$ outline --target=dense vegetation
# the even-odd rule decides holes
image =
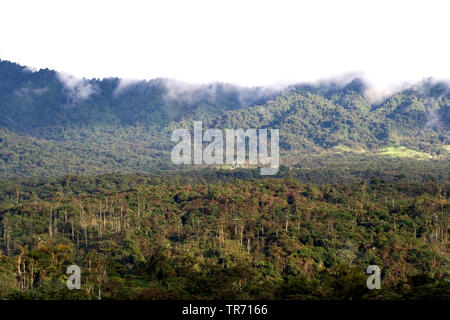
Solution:
[[[450,299],[449,216],[450,92],[447,84],[428,81],[375,102],[368,98],[366,85],[358,78],[347,84],[294,85],[282,90],[263,88],[243,88],[221,83],[193,86],[166,79],[132,82],[116,79],[78,79],[46,69],[35,72],[13,63],[0,60],[0,299],[99,299],[268,299]],[[202,165],[178,168],[168,159],[173,145],[169,138],[175,128],[186,127],[192,129],[193,120],[202,120],[204,128],[280,128],[281,168],[275,177],[262,177],[258,168],[206,167]],[[382,268],[382,290],[367,290],[365,269],[373,263]],[[66,289],[66,267],[75,263],[82,268],[82,290]]]
[[[66,176],[60,179],[27,179],[20,181],[3,181],[0,190],[1,253],[0,258],[0,296],[8,298],[56,299],[97,299],[100,291],[102,298],[127,299],[235,298],[240,299],[266,298],[271,299],[398,299],[449,299],[450,289],[448,243],[450,203],[448,199],[449,183],[396,181],[392,183],[375,177],[356,180],[351,184],[305,184],[292,177],[255,179],[240,179],[213,172],[193,172],[189,175],[111,175],[95,177]],[[365,267],[377,263],[382,269],[382,290],[369,291],[365,286]],[[65,286],[66,269],[71,263],[82,267],[82,290],[69,291]]]
[[[67,174],[98,174],[116,172],[151,172],[157,169],[173,169],[169,157],[173,144],[169,138],[175,128],[186,127],[192,129],[193,120],[202,120],[205,128],[280,128],[281,162],[289,166],[298,166],[306,162],[319,164],[324,157],[342,154],[355,157],[380,158],[393,157],[448,160],[450,149],[450,92],[447,84],[429,81],[407,90],[399,92],[376,103],[366,97],[367,88],[358,78],[347,84],[325,84],[316,86],[294,85],[282,90],[263,88],[243,88],[221,83],[199,86],[194,86],[163,79],[128,83],[116,78],[97,80],[75,79],[50,70],[30,71],[16,64],[0,62],[0,176],[55,176]]]

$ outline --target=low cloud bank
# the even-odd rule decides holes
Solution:
[[[69,93],[69,97],[74,101],[78,101],[83,100],[88,98],[97,91],[97,88],[92,85],[89,81],[84,78],[80,79],[73,76],[65,73],[57,72],[57,76],[60,82],[62,83]]]

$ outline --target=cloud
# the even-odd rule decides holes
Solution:
[[[441,129],[441,121],[439,115],[439,109],[435,107],[433,108],[428,110],[427,115],[427,123],[425,124],[425,128]]]
[[[288,88],[288,84],[278,84],[271,86],[249,87],[245,87],[227,83],[216,82],[207,84],[192,84],[170,79],[170,80],[165,79],[163,82],[166,90],[164,98],[167,102],[171,102],[184,103],[190,105],[205,101],[211,104],[220,104],[218,100],[226,96],[233,95],[237,98],[237,105],[233,107],[247,107],[263,103],[268,99],[273,97],[281,93]]]
[[[263,104],[267,100],[271,99],[289,90],[289,85],[282,83],[279,83],[269,86],[254,87],[248,88],[244,88],[238,87],[237,90],[239,90],[239,99],[243,107],[247,107],[252,106],[258,104]]]
[[[431,78],[427,78],[422,80],[422,81],[411,86],[413,89],[422,95],[436,97],[440,97],[445,96],[450,94],[450,80],[438,80]]]
[[[18,89],[13,92],[13,94],[20,97],[24,99],[31,99],[33,95],[41,95],[49,90],[49,89],[45,87],[41,88],[32,89],[24,87],[23,87],[19,89]]]
[[[129,89],[133,87],[138,83],[144,81],[142,80],[121,78],[116,88],[114,89],[113,94],[114,96],[118,96],[125,92]]]
[[[413,89],[425,95],[425,90],[429,91],[429,88],[438,83],[431,79],[426,79],[419,83],[413,82],[394,83],[381,85],[378,85],[373,82],[362,72],[351,72],[340,75],[327,78],[323,78],[312,82],[303,82],[292,86],[298,88],[305,88],[321,94],[344,90],[347,87],[359,92],[364,96],[370,104],[380,104],[388,98],[395,94],[408,89]]]
[[[80,79],[73,76],[65,73],[57,72],[57,77],[68,91],[70,98],[74,101],[78,101],[86,99],[90,96],[97,91],[96,88],[85,79]]]
[[[361,74],[362,73],[354,72],[326,78],[322,78],[315,81],[302,82],[296,83],[291,85],[290,88],[303,90],[315,93],[317,94],[326,95],[339,92],[347,88],[357,91],[362,93],[365,89],[367,85]]]
[[[377,104],[381,103],[388,98],[395,94],[411,87],[411,85],[406,83],[405,84],[383,87],[378,87],[373,85],[369,85],[367,86],[365,91],[364,92],[364,97],[372,104]]]
[[[450,81],[446,80],[439,80],[431,78],[425,78],[418,82],[405,82],[397,84],[386,85],[382,87],[375,85],[367,81],[367,88],[365,92],[365,97],[372,103],[381,103],[382,101],[395,94],[407,90],[413,90],[419,94],[424,96],[441,97],[449,94],[450,90]]]
[[[316,92],[320,93],[335,92],[340,91],[348,87],[361,93],[368,102],[372,104],[377,104],[382,102],[387,98],[398,92],[410,87],[412,85],[406,83],[399,85],[394,85],[378,86],[368,80],[366,75],[362,72],[350,72],[344,74],[321,79],[313,82],[306,82],[295,85],[295,87],[302,87],[314,89]]]
[[[26,103],[31,103],[32,101],[32,99],[31,90],[27,88],[23,87],[22,88],[14,90],[13,94],[19,98],[23,101],[26,101]]]
[[[164,99],[168,102],[178,102],[190,104],[194,103],[200,100],[206,100],[210,102],[215,102],[216,96],[215,88],[217,84],[202,85],[186,83],[181,81],[169,79],[165,79],[164,82],[165,92]]]
[[[38,71],[39,70],[34,67],[26,66],[24,66],[22,70],[22,71],[32,73],[34,73]]]

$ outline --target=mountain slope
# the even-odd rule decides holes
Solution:
[[[227,84],[191,85],[165,79],[156,79],[148,81],[125,81],[117,78],[99,79],[79,79],[47,69],[34,72],[14,63],[0,60],[0,176],[25,175],[57,175],[71,173],[99,173],[115,171],[130,172],[172,168],[169,157],[172,146],[170,135],[174,129],[182,127],[192,128],[193,120],[202,120],[205,128],[279,128],[282,163],[296,166],[307,157],[325,159],[327,155],[364,153],[370,156],[390,156],[447,159],[450,142],[450,90],[447,84],[429,81],[387,97],[382,102],[374,103],[366,97],[366,85],[358,78],[346,84],[332,83],[313,86],[298,84],[283,89],[243,88]]]

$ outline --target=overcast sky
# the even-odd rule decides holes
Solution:
[[[181,1],[168,0],[160,1],[31,1],[5,0],[0,4],[0,59],[12,61],[35,68],[49,68],[87,78],[115,76],[133,79],[167,77],[195,83],[223,81],[252,86],[315,80],[349,74],[361,75],[380,88],[407,81],[412,82],[428,77],[450,79],[450,17],[450,1],[427,0],[423,1],[363,0],[347,1],[326,0],[302,1],[227,0]]]

